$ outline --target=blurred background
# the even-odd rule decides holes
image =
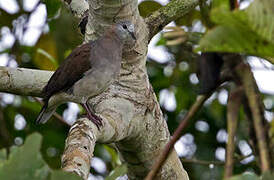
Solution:
[[[19,67],[48,70],[55,70],[70,52],[84,40],[78,28],[79,21],[74,17],[60,0],[41,1],[37,0],[0,0],[0,66]],[[199,81],[196,74],[196,54],[191,51],[196,43],[183,43],[172,46],[168,46],[162,31],[151,40],[149,46],[147,66],[149,77],[160,103],[171,134],[173,133],[182,118],[196,99]],[[227,140],[226,123],[226,110],[228,94],[227,86],[225,85],[208,99],[200,112],[184,131],[182,136],[175,146],[176,151],[182,159],[185,168],[191,179],[201,179],[206,180],[221,179],[225,157],[225,145]],[[45,125],[37,126],[34,122],[40,110],[41,106],[35,97],[27,97],[4,93],[0,93],[0,149],[12,146],[19,146],[23,144],[26,137],[33,132],[40,132],[43,136],[41,152],[44,159],[52,169],[60,168],[60,157],[63,151],[65,139],[71,124],[75,121],[78,115],[84,112],[79,105],[71,103],[64,104],[57,109],[57,113],[61,115],[65,122],[60,121],[54,117]],[[274,93],[274,66],[265,60],[248,55],[245,60],[250,64],[262,95],[265,111],[265,117],[268,121],[273,123]],[[239,126],[236,138],[236,151],[238,159],[235,164],[234,173],[238,174],[247,171],[258,173],[259,168],[255,162],[252,149],[248,142],[248,126],[241,108]],[[103,179],[116,167],[121,165],[117,152],[110,145],[97,144],[95,150],[95,156],[92,161],[90,179]],[[186,32],[204,33],[206,29],[201,20],[200,8],[196,8],[185,17],[169,24],[168,26],[179,26]],[[159,0],[155,1],[139,1],[139,8],[141,15],[145,17],[150,13],[169,2],[168,0]],[[241,0],[240,9],[247,8],[252,0]],[[125,175],[119,179],[126,179]]]

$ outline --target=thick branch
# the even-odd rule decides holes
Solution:
[[[122,122],[117,124],[111,119],[104,119],[104,125],[99,131],[95,124],[90,121],[89,119],[85,118],[81,118],[76,121],[74,125],[70,128],[69,134],[66,140],[66,144],[64,152],[62,158],[62,168],[66,171],[70,172],[74,172],[83,178],[88,179],[90,167],[90,162],[93,155],[94,149],[96,142],[106,143],[111,142],[118,137],[119,131],[121,129],[128,128],[128,124]],[[128,136],[125,133],[124,136]]]
[[[148,28],[149,28],[149,39],[150,39],[161,30],[162,30],[163,27],[172,21],[177,19],[183,16],[193,9],[197,5],[198,5],[199,0],[173,0],[165,6],[156,11],[148,17],[145,20],[146,23]]]
[[[0,92],[5,92],[22,95],[29,96],[35,96],[39,97],[41,96],[41,92],[43,88],[44,87],[51,76],[53,72],[40,70],[27,69],[23,68],[18,68],[0,67]]]

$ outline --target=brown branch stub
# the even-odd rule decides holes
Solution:
[[[249,65],[247,64],[241,63],[241,64],[237,66],[236,71],[237,74],[240,78],[241,82],[243,85],[248,102],[251,112],[253,121],[253,125],[255,130],[256,137],[258,144],[259,153],[260,157],[261,169],[264,172],[270,170],[270,157],[269,150],[267,142],[268,137],[267,133],[268,133],[264,126],[265,122],[264,115],[262,107],[263,107],[262,104],[258,88],[255,80]]]
[[[161,31],[163,27],[172,21],[178,19],[178,18],[183,16],[193,9],[197,5],[199,1],[197,0],[173,0],[165,6],[156,11],[146,18],[145,21],[149,30],[149,39],[150,39],[156,34],[160,31]]]
[[[228,141],[226,147],[226,154],[225,169],[224,178],[228,178],[232,176],[233,172],[234,161],[234,157],[235,145],[234,140],[237,128],[238,118],[240,108],[242,100],[243,94],[244,94],[243,89],[242,87],[239,87],[234,90],[231,91],[228,99],[227,112],[227,125],[228,137]]]

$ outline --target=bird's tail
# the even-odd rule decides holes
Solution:
[[[48,107],[48,101],[45,101],[45,103],[42,108],[36,120],[37,125],[38,124],[42,124],[41,123],[43,124],[47,122],[55,111],[56,110],[56,106]]]

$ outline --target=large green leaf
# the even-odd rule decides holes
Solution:
[[[208,31],[204,37],[202,38],[196,51],[200,50],[206,52],[227,52],[242,53],[264,57],[274,57],[274,13],[274,1],[262,0],[256,0],[245,10],[240,10],[230,11],[225,8],[221,7],[216,8],[212,10],[211,15],[211,20],[217,24],[216,27]]]
[[[37,133],[34,133],[27,138],[24,145],[23,146],[14,148],[11,152],[8,159],[0,165],[0,179],[16,180],[20,179],[21,180],[38,180],[45,179],[48,177],[50,170],[49,168],[43,159],[39,151],[41,144],[42,136]]]
[[[51,170],[43,159],[40,150],[41,145],[42,137],[39,133],[34,133],[27,137],[24,145],[20,147],[14,147],[10,149],[10,154],[7,160],[6,157],[6,150],[0,150],[0,179],[7,180],[44,180],[50,178],[52,180],[66,179],[67,180],[82,180],[78,175],[66,172],[59,170]]]
[[[58,16],[60,7],[61,7],[61,1],[59,0],[44,0],[42,1],[46,4],[47,10],[47,17],[50,18],[56,18]]]

